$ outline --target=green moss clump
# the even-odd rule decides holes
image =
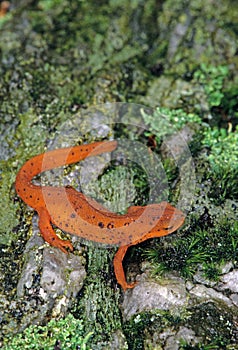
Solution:
[[[176,315],[171,314],[169,311],[163,311],[161,310],[157,312],[144,312],[137,315],[133,317],[123,325],[123,330],[127,338],[128,344],[128,348],[131,350],[141,350],[145,349],[144,338],[152,338],[154,333],[158,334],[161,330],[161,332],[167,327],[171,325],[176,328],[181,323],[182,319]],[[186,317],[184,314],[184,320]]]
[[[110,210],[121,214],[126,212],[129,206],[134,205],[144,205],[148,202],[149,196],[149,185],[146,170],[129,160],[125,160],[124,164],[120,164],[116,161],[112,161],[104,172],[95,183],[90,183],[91,191],[89,195],[96,197],[99,202],[102,201],[105,206]]]
[[[238,170],[237,166],[238,152],[238,133],[224,128],[212,127],[206,123],[193,138],[197,144],[191,143],[195,151],[198,182],[202,184],[197,186],[194,202],[198,201],[200,208],[205,207],[204,217],[196,217],[195,213],[190,213],[190,226],[193,233],[176,239],[171,238],[171,246],[161,246],[161,242],[145,252],[146,257],[154,263],[154,274],[161,273],[165,271],[174,270],[178,271],[183,277],[190,278],[196,270],[198,265],[202,265],[204,276],[210,279],[218,280],[220,271],[219,265],[230,260],[237,262],[237,247],[236,240],[238,228],[235,218],[236,208]],[[178,130],[188,123],[202,124],[202,120],[199,116],[187,113],[182,110],[170,110],[166,108],[157,108],[153,116],[144,115],[144,119],[160,143],[162,137],[169,135]],[[224,78],[227,72],[226,66],[219,69],[203,69],[211,78],[210,91],[207,87],[211,105],[215,105],[221,101],[223,94],[216,94],[215,86],[217,81],[217,92],[221,91]],[[173,174],[175,169],[167,160],[166,173]],[[217,215],[217,205],[224,205],[223,215]],[[205,79],[203,75],[198,75],[201,79]],[[219,73],[217,79],[214,74]]]
[[[141,313],[135,316],[125,323],[123,329],[128,341],[128,346],[130,350],[154,349],[157,346],[162,349],[164,345],[162,336],[160,339],[158,335],[162,334],[171,327],[175,333],[183,327],[189,328],[191,330],[198,336],[196,345],[190,344],[184,340],[180,339],[180,350],[201,350],[224,349],[236,349],[235,341],[236,333],[236,326],[228,310],[215,305],[211,303],[206,303],[197,307],[192,307],[186,310],[179,316],[175,315],[168,311],[146,312]],[[145,339],[151,341],[151,344],[145,346]],[[201,337],[198,335],[202,335],[202,341],[200,341]]]
[[[93,334],[93,332],[88,333],[86,336],[83,333],[83,329],[82,322],[76,319],[70,314],[65,318],[57,321],[53,319],[45,326],[40,326],[34,325],[27,327],[22,333],[18,334],[13,337],[12,336],[6,339],[6,343],[3,349],[6,350],[11,350],[26,349],[37,350],[44,349],[51,350],[55,349],[56,344],[59,344],[60,348],[65,349],[75,349],[79,347],[84,350],[88,350],[90,349],[87,344],[89,339]]]
[[[236,201],[238,194],[238,189],[237,185],[238,171],[237,163],[238,157],[238,127],[236,127],[236,131],[232,132],[222,128],[220,129],[215,127],[205,129],[202,144],[206,149],[206,153],[202,157],[204,162],[209,162],[210,167],[207,173],[204,173],[204,179],[211,181],[210,189],[208,194],[215,204],[220,205],[228,198]]]
[[[223,88],[225,78],[227,78],[228,74],[229,71],[227,66],[219,65],[221,66],[213,66],[202,63],[199,69],[195,71],[194,75],[194,79],[202,86],[204,87],[204,90],[207,96],[207,98],[210,108],[220,105],[223,98],[224,97]]]
[[[203,146],[207,147],[209,150],[208,159],[212,168],[215,173],[231,171],[237,171],[238,149],[238,126],[234,132],[229,131],[223,128],[220,129],[216,127],[213,128],[207,128],[204,132],[204,138],[202,142]]]
[[[219,271],[219,266],[225,262],[232,261],[236,264],[238,259],[237,242],[238,224],[235,220],[231,222],[231,220],[224,219],[223,223],[218,224],[214,227],[205,227],[201,229],[193,227],[193,235],[191,235],[174,239],[168,247],[160,243],[155,243],[154,248],[145,250],[144,255],[153,263],[154,267],[153,274],[163,273],[167,271],[176,270],[182,276],[186,278],[191,278],[200,264],[203,270],[204,276],[212,280],[218,280]]]
[[[46,130],[32,110],[31,109],[26,113],[19,114],[19,125],[13,140],[11,138],[8,142],[13,147],[15,155],[6,160],[1,160],[0,197],[0,244],[10,245],[12,241],[16,238],[15,235],[16,227],[18,223],[18,214],[20,210],[19,202],[14,200],[15,194],[14,187],[16,172],[23,163],[27,159],[43,150],[43,139],[46,134]],[[19,159],[23,159],[20,162]]]
[[[155,134],[157,141],[160,142],[163,137],[167,136],[179,131],[185,124],[192,123],[197,124],[201,123],[201,118],[197,115],[193,113],[188,113],[181,109],[171,109],[164,107],[157,107],[152,115],[144,114],[143,116],[145,124],[149,127],[150,133],[148,134]]]
[[[88,342],[95,344],[100,343],[101,347],[110,348],[110,343],[113,333],[122,328],[121,321],[121,315],[119,309],[119,300],[120,294],[119,287],[117,290],[112,282],[112,277],[114,273],[112,269],[112,262],[115,252],[115,248],[107,249],[103,249],[88,241],[87,246],[87,278],[86,278],[83,290],[80,292],[80,296],[72,307],[71,311],[76,318],[80,318],[83,323],[83,330],[85,334],[89,333],[93,328],[94,334],[94,338]]]
[[[219,306],[209,302],[202,305],[191,308],[190,312],[189,325],[193,325],[193,329],[196,329],[196,334],[203,334],[203,340],[194,349],[199,350],[212,349],[222,349],[226,350],[229,349],[233,350],[237,349],[237,327],[233,318],[228,309],[223,306]],[[191,346],[190,349],[193,349]]]
[[[140,205],[148,201],[149,192],[148,185],[145,173],[142,168],[132,162],[128,161],[127,164],[116,165],[115,162],[99,179],[98,188],[104,198],[108,203],[108,208],[113,211],[121,213],[125,212],[127,208],[131,205]]]

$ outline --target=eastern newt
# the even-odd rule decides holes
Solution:
[[[116,253],[113,261],[115,274],[118,282],[124,290],[134,287],[136,283],[127,283],[124,272],[122,263],[128,247],[139,243],[153,237],[159,237],[167,235],[178,229],[184,222],[185,216],[182,212],[166,202],[144,206],[131,206],[125,215],[121,215],[111,212],[98,203],[94,200],[77,191],[72,187],[68,186],[64,187],[39,186],[32,183],[32,179],[37,175],[45,171],[58,167],[74,163],[80,160],[106,152],[114,151],[117,147],[117,141],[109,141],[105,142],[98,142],[49,151],[36,156],[32,158],[25,163],[17,174],[15,186],[17,193],[22,199],[27,204],[36,210],[39,216],[39,227],[41,234],[46,242],[53,246],[60,248],[66,254],[68,249],[73,252],[73,247],[70,241],[60,239],[56,234],[52,226],[52,224],[65,231],[79,236],[88,240],[102,243],[119,245],[119,249]]]
[[[5,16],[7,13],[10,7],[10,2],[8,1],[2,1],[0,5],[0,18]]]

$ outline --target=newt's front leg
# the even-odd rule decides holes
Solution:
[[[40,230],[41,234],[46,242],[47,242],[52,246],[57,247],[63,251],[64,253],[68,253],[69,252],[65,249],[68,248],[72,251],[73,251],[73,247],[70,241],[66,240],[63,240],[58,237],[55,232],[51,225],[50,216],[48,212],[45,208],[39,208],[41,209],[37,210],[39,217],[39,223],[38,223]]]
[[[127,283],[123,267],[122,262],[127,250],[131,245],[132,244],[124,246],[123,246],[119,248],[114,257],[113,263],[114,265],[114,270],[118,283],[120,284],[124,291],[129,288],[133,288],[137,283],[138,282],[131,283]]]

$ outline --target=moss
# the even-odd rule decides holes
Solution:
[[[217,174],[223,172],[227,173],[228,171],[232,172],[236,172],[237,168],[238,150],[238,127],[232,132],[222,128],[213,127],[215,128],[207,128],[204,132],[204,138],[202,142],[205,147],[209,149],[208,159],[210,163],[213,172]]]
[[[1,160],[2,172],[0,191],[1,195],[0,197],[1,223],[0,228],[1,232],[0,239],[0,243],[10,245],[15,236],[15,232],[14,228],[18,225],[17,214],[20,209],[18,200],[14,202],[15,193],[14,192],[15,172],[23,162],[20,165],[18,159],[22,158],[24,161],[42,150],[43,142],[42,138],[46,131],[44,125],[40,125],[38,118],[34,114],[32,110],[30,110],[26,113],[20,115],[18,129],[13,138],[9,140],[10,146],[15,147],[14,156],[7,160]]]
[[[196,157],[197,179],[202,185],[197,187],[193,201],[196,206],[196,200],[200,207],[205,207],[205,213],[198,217],[191,212],[189,224],[194,235],[188,237],[186,231],[183,236],[173,240],[169,246],[161,246],[161,242],[152,249],[147,249],[146,256],[154,262],[155,266],[154,273],[161,273],[166,270],[177,270],[184,278],[192,277],[198,265],[202,265],[206,276],[217,281],[219,274],[219,265],[221,261],[237,261],[237,256],[235,240],[238,230],[236,222],[237,175],[238,143],[237,132],[221,128],[204,125],[195,136],[191,143],[193,153]],[[145,121],[160,143],[162,137],[172,134],[188,123],[201,123],[200,117],[196,115],[187,113],[182,110],[170,110],[166,108],[158,108],[153,116],[144,115]],[[227,68],[221,69],[208,70],[212,81],[208,93],[211,105],[217,102],[220,104],[223,97],[222,92],[219,96],[219,102],[215,91],[221,91],[224,78],[227,73]],[[168,163],[166,174],[173,175],[174,171],[173,164]],[[226,208],[222,215],[218,213],[218,204]],[[218,72],[222,73],[217,78],[213,77]],[[208,245],[208,242],[217,242],[214,244]]]
[[[238,139],[236,129],[234,132],[221,128],[214,127],[205,129],[202,144],[206,147],[206,151],[203,155],[201,160],[205,162],[209,161],[210,168],[206,174],[204,172],[204,180],[209,180],[211,184],[208,195],[216,205],[220,205],[225,202],[226,199],[236,200],[238,192],[237,191],[237,181],[238,171],[237,167],[238,151]]]
[[[2,244],[9,245],[14,235],[13,229],[17,226],[18,222],[16,213],[19,208],[18,204],[13,202],[14,194],[11,185],[15,178],[15,174],[11,171],[7,174],[3,174],[1,179],[0,202],[0,243]],[[3,171],[7,169],[6,165],[1,162],[2,167]]]
[[[227,83],[223,90],[223,95],[224,95],[221,102],[222,108],[223,106],[224,113],[233,126],[234,129],[238,123],[238,107],[237,98],[236,98],[238,94],[237,81],[237,77],[235,77],[228,83]]]
[[[145,349],[145,345],[144,340],[149,338],[153,338],[154,333],[158,334],[171,325],[176,328],[179,327],[181,320],[178,316],[173,315],[169,312],[165,311],[160,311],[156,312],[147,312],[141,313],[133,317],[123,325],[123,329],[127,337],[128,342],[128,346],[130,350],[141,350]]]
[[[168,71],[181,77],[189,77],[196,66],[202,62],[206,64],[226,64],[227,60],[224,54],[224,51],[231,58],[234,54],[235,46],[236,28],[232,25],[234,18],[232,11],[235,5],[229,5],[229,1],[221,3],[218,11],[215,14],[212,3],[208,4],[203,1],[194,1],[186,2],[178,0],[175,7],[172,1],[167,1],[163,5],[163,12],[158,18],[160,33],[154,46],[154,50],[152,58],[158,61],[165,57],[167,60],[165,64]],[[170,11],[173,6],[175,11]],[[215,27],[211,24],[216,22]]]
[[[154,87],[154,93],[146,100],[149,105],[174,106],[164,111],[161,106],[155,114],[144,117],[150,133],[156,133],[158,144],[163,136],[172,132],[165,122],[162,134],[156,115],[162,112],[171,117],[170,122],[180,129],[188,122],[200,126],[204,119],[209,126],[195,135],[192,142],[193,154],[198,171],[198,184],[192,210],[188,217],[186,227],[176,241],[169,237],[162,253],[162,260],[169,261],[165,268],[182,269],[182,274],[190,277],[198,262],[202,263],[207,277],[216,278],[219,273],[219,253],[224,260],[237,260],[236,227],[234,223],[237,190],[235,166],[237,140],[234,133],[237,121],[236,55],[237,47],[235,39],[237,32],[235,12],[229,1],[222,1],[214,13],[214,5],[205,1],[166,1],[160,4],[157,0],[141,1],[108,1],[48,0],[42,1],[20,2],[1,23],[0,60],[0,80],[1,154],[4,158],[1,162],[1,235],[2,251],[1,272],[4,280],[1,286],[12,298],[16,285],[25,241],[31,226],[26,206],[15,196],[13,184],[16,172],[26,159],[42,151],[62,123],[87,105],[110,101],[140,102],[148,93],[148,87],[159,77]],[[88,279],[79,304],[75,306],[74,315],[83,320],[82,337],[95,327],[95,334],[90,340],[94,346],[98,340],[107,345],[112,332],[122,327],[119,309],[119,292],[116,287],[111,263],[114,251],[98,250],[93,246],[88,248]],[[108,201],[113,194],[107,188],[114,180],[118,185],[125,177],[130,186],[126,196],[120,199],[120,209],[131,202],[131,198],[137,202],[145,204],[148,198],[148,182],[157,188],[161,177],[161,169],[155,168],[155,173],[148,181],[141,168],[128,163],[130,177],[125,174],[125,166],[121,164],[116,171],[113,164],[100,179],[100,189]],[[133,323],[126,333],[132,347],[134,343],[142,347],[145,333],[142,323],[138,322],[138,330]],[[164,166],[170,184],[177,180],[177,169],[168,159]],[[127,129],[125,135],[147,142],[147,137],[135,129]],[[214,234],[216,246],[211,245],[211,256],[205,264],[205,256],[209,253],[205,244],[213,241]],[[164,193],[155,192],[150,201],[160,200]],[[20,312],[13,310],[10,316],[20,318],[25,309]],[[90,141],[94,138],[81,132],[81,140]],[[143,321],[148,328],[152,325],[146,315]],[[199,228],[203,219],[207,219],[208,224]],[[220,204],[225,211],[220,219]],[[231,130],[224,134],[221,128]],[[202,256],[200,245],[205,250]],[[172,265],[173,252],[176,257]],[[177,322],[174,317],[170,325]],[[118,135],[124,134],[120,128]],[[146,163],[152,169],[153,164]],[[86,303],[91,300],[91,307]]]
[[[85,337],[83,330],[82,321],[76,319],[70,314],[63,319],[56,321],[58,320],[51,319],[47,325],[43,326],[30,326],[21,333],[12,337],[7,338],[3,349],[8,350],[16,350],[20,348],[29,349],[39,350],[44,348],[51,350],[55,349],[57,345],[61,348],[66,349],[74,349],[78,347],[85,350],[90,349],[88,345],[87,345],[89,338],[93,336],[93,332],[88,333]]]
[[[150,130],[150,134],[155,134],[156,138],[159,143],[161,142],[162,138],[173,134],[181,130],[184,125],[192,123],[199,124],[201,123],[201,118],[197,115],[193,113],[188,113],[181,109],[171,109],[164,107],[157,107],[155,110],[153,115],[144,114],[144,121]]]
[[[203,335],[203,340],[198,349],[205,349],[205,346],[213,346],[219,349],[224,349],[235,348],[236,340],[236,328],[232,317],[227,310],[222,307],[217,306],[211,303],[207,303],[200,307],[196,307],[191,309],[191,315],[189,320],[189,324],[193,324],[193,328],[196,329],[196,333]]]
[[[200,265],[202,266],[204,275],[213,280],[217,280],[219,273],[219,266],[225,262],[232,261],[236,264],[237,260],[237,249],[236,238],[238,231],[238,226],[236,220],[226,219],[224,218],[222,222],[214,227],[199,228],[200,224],[196,227],[193,223],[193,235],[179,237],[171,240],[171,244],[167,245],[159,243],[155,243],[153,249],[147,249],[144,253],[147,258],[153,262],[154,266],[154,274],[161,273],[168,271],[175,270],[185,278],[191,278]]]
[[[84,287],[80,294],[80,297],[71,310],[75,317],[81,319],[83,323],[83,329],[86,334],[93,329],[94,333],[94,337],[88,342],[91,344],[100,344],[99,348],[108,347],[112,338],[114,332],[121,328],[121,318],[118,305],[120,296],[119,289],[115,290],[115,286],[112,282],[113,271],[112,270],[112,261],[115,249],[108,250],[96,247],[95,245],[89,243],[87,246],[87,276]]]
[[[171,327],[175,333],[182,327],[187,327],[199,336],[200,341],[195,345],[188,344],[186,341],[181,340],[179,349],[203,350],[208,349],[236,349],[236,337],[236,325],[228,311],[218,307],[211,303],[207,303],[197,307],[192,307],[179,317],[167,311],[149,312],[141,313],[135,316],[124,324],[124,331],[127,336],[129,349],[145,349],[145,338],[148,342],[149,338],[154,347],[157,346],[165,346],[162,335]],[[157,337],[161,334],[161,338]]]
[[[107,207],[114,211],[121,213],[125,212],[127,208],[132,205],[141,205],[146,204],[148,200],[149,186],[147,180],[145,171],[139,166],[130,161],[126,161],[128,163],[119,165],[113,162],[111,167],[109,167],[105,173],[99,178],[98,189],[102,193],[104,197],[104,201],[108,202]]]
[[[224,96],[222,90],[225,78],[228,76],[228,67],[226,66],[209,66],[205,64],[201,64],[200,68],[194,72],[194,79],[199,82],[203,87],[204,85],[204,89],[207,95],[208,101],[210,108],[215,106],[219,106]]]

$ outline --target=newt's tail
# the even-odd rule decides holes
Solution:
[[[19,171],[16,177],[15,187],[18,194],[22,197],[23,191],[27,191],[29,189],[40,188],[31,183],[33,177],[45,171],[62,166],[72,164],[84,159],[88,157],[95,156],[106,152],[110,152],[116,149],[117,145],[117,141],[101,141],[103,142],[98,142],[71,147],[59,149],[54,150],[43,153],[32,158],[25,163]]]

